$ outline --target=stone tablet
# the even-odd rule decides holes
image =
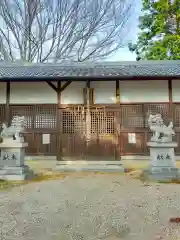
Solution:
[[[10,166],[8,167],[22,166],[24,165],[25,149],[23,148],[5,148],[1,150],[0,166]]]
[[[174,147],[177,147],[177,143],[173,142],[171,144],[165,143],[167,144],[160,143],[162,144],[151,143],[153,142],[148,142],[148,144],[147,144],[150,148],[150,158],[152,166],[157,167],[175,167],[175,160],[174,151]]]

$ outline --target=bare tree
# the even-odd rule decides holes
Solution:
[[[127,23],[132,12],[134,0],[1,0],[0,7],[0,47],[1,59],[14,61],[18,59],[30,62],[58,62],[67,60],[70,61],[83,61],[91,59],[101,59],[107,57],[122,46],[125,38],[124,30]]]

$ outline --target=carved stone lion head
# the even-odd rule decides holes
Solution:
[[[150,115],[148,121],[148,125],[150,126],[157,125],[155,126],[160,126],[164,125],[163,120],[161,114],[157,114],[155,115]]]
[[[11,126],[18,127],[22,127],[23,128],[26,124],[25,117],[23,116],[14,116],[12,120],[12,122]]]

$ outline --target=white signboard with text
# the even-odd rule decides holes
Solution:
[[[136,134],[134,133],[128,133],[128,143],[132,144],[136,144]]]
[[[50,144],[50,134],[43,134],[42,137],[42,143],[45,144]]]

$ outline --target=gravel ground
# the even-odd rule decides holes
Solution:
[[[34,183],[15,188],[8,192],[0,192],[0,222],[1,226],[0,239],[15,240],[13,239],[24,240],[38,239],[41,240],[66,240],[70,239],[77,240],[96,240],[100,239],[113,240],[119,239],[130,240],[176,239],[180,239],[180,226],[176,223],[169,223],[170,217],[180,217],[180,186],[175,184],[159,184],[153,183],[146,185],[141,182],[130,177],[116,174],[107,174],[99,175],[91,174],[83,177],[71,176],[64,179]]]

